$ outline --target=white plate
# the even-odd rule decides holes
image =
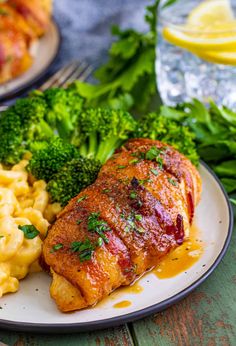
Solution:
[[[53,19],[50,23],[47,33],[35,43],[31,49],[31,54],[33,55],[34,59],[33,65],[23,74],[16,78],[4,84],[0,85],[0,101],[3,101],[3,99],[8,98],[20,92],[27,88],[41,78],[48,69],[53,62],[57,55],[59,50],[61,40],[60,35],[59,28]]]
[[[159,279],[151,272],[145,275],[138,283],[145,289],[138,294],[121,292],[96,307],[72,313],[63,313],[59,312],[54,302],[50,297],[49,292],[50,278],[45,272],[31,275],[20,283],[19,293],[7,295],[0,299],[0,327],[17,330],[36,331],[57,332],[94,330],[96,328],[103,328],[134,320],[162,310],[178,301],[188,294],[207,278],[217,266],[225,253],[229,244],[233,225],[233,214],[226,194],[218,180],[206,165],[201,164],[200,171],[203,183],[203,189],[201,201],[197,208],[195,222],[201,231],[201,238],[204,242],[204,252],[201,258],[186,272],[169,279]],[[112,305],[123,300],[129,300],[133,304],[126,308],[116,309]]]

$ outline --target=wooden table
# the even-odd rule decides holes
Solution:
[[[234,232],[230,247],[225,257],[218,267],[208,280],[202,284],[199,288],[182,301],[163,312],[142,320],[115,328],[95,332],[63,335],[50,335],[19,333],[0,330],[0,346],[1,342],[12,346],[75,346],[130,346],[134,345],[147,346],[164,346],[168,345],[173,346],[236,346],[236,227],[234,227]]]

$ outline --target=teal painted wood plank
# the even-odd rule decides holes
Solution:
[[[1,342],[6,344],[10,346],[76,346],[134,346],[128,327],[125,325],[115,328],[113,328],[101,331],[85,333],[76,334],[58,335],[44,335],[34,334],[20,333],[1,331],[0,329],[0,346],[1,346]]]
[[[236,345],[236,227],[235,227],[232,241],[229,249],[225,257],[219,266],[211,276],[195,291],[182,301],[163,312],[137,322],[132,325],[132,331],[133,337],[137,340],[137,344],[141,346],[177,346],[232,346]]]

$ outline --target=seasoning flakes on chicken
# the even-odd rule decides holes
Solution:
[[[102,168],[96,181],[73,198],[59,215],[57,220],[50,230],[43,246],[43,260],[50,270],[53,276],[50,291],[60,310],[64,312],[76,310],[94,305],[120,286],[131,284],[138,277],[148,270],[156,266],[167,253],[183,243],[184,239],[188,237],[196,206],[200,199],[201,187],[201,180],[197,170],[188,159],[171,147],[161,142],[147,139],[134,139],[129,141],[110,158]]]

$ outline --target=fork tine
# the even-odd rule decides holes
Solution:
[[[62,76],[56,80],[55,81],[52,86],[55,87],[60,87],[64,85],[70,77],[79,67],[83,63],[79,62],[75,62],[75,64],[71,66],[64,72]]]
[[[92,68],[87,64],[85,63],[78,68],[77,68],[67,81],[64,82],[62,86],[65,87],[70,84],[76,80],[84,81],[86,78],[86,76],[90,76],[88,75],[92,72]]]
[[[44,84],[40,86],[39,90],[44,91],[49,88],[55,86],[53,87],[57,86],[57,82],[62,79],[64,80],[64,78],[68,78],[70,75],[78,65],[78,63],[76,62],[72,62],[60,69],[47,80]]]
[[[69,65],[65,66],[60,69],[55,73],[45,82],[39,87],[39,90],[43,91],[50,87],[56,78],[60,77],[61,75],[62,74],[63,74],[65,70],[68,66]]]

